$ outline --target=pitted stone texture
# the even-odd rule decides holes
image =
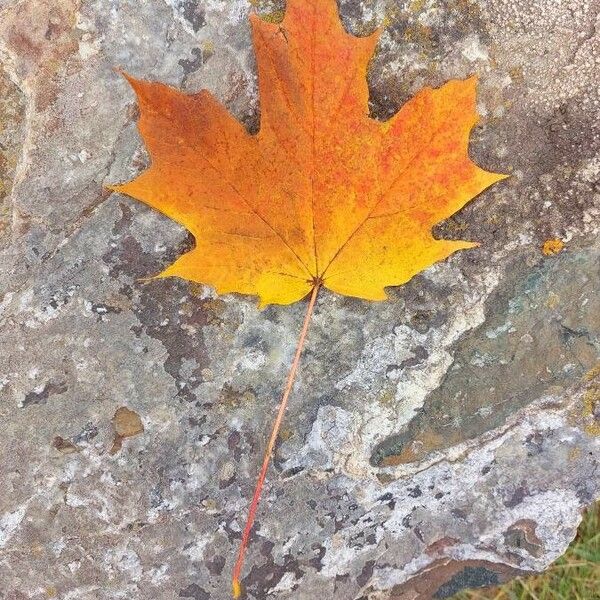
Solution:
[[[371,600],[445,598],[465,586],[485,585],[549,566],[574,536],[581,510],[599,496],[598,470],[600,314],[598,28],[598,2],[428,0],[340,2],[344,26],[359,36],[386,27],[369,73],[372,116],[384,120],[421,87],[478,73],[481,123],[473,132],[471,154],[484,168],[513,175],[435,229],[438,236],[478,240],[483,246],[436,265],[377,304],[322,293],[252,540],[244,581],[248,598]],[[252,131],[259,127],[255,69],[244,0],[0,0],[0,265],[0,416],[4,425],[0,451],[0,598],[79,600],[228,599],[231,568],[271,419],[293,353],[304,304],[258,311],[252,298],[215,296],[209,289],[177,280],[140,281],[163,268],[194,242],[181,228],[135,201],[107,193],[102,184],[128,180],[148,164],[135,124],[137,112],[132,93],[114,68],[190,90],[209,87]],[[284,2],[259,1],[251,3],[266,19],[281,20]],[[115,442],[115,413],[130,415],[136,433]],[[540,252],[544,240],[561,237],[566,249],[550,258]]]

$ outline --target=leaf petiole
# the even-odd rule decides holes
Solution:
[[[255,518],[266,475],[281,425],[290,394],[292,390],[306,338],[321,282],[317,281],[313,288],[294,357],[280,402],[278,411],[265,452],[261,469],[257,481],[253,497],[250,505],[237,559],[232,576],[232,583],[233,597],[238,600],[242,590],[240,582],[240,577],[248,544],[249,538]]]

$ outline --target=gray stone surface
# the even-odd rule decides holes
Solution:
[[[599,3],[595,1],[507,0],[343,0],[340,7],[346,28],[360,35],[383,23],[386,29],[371,66],[372,114],[384,120],[422,86],[478,72],[481,121],[472,138],[472,156],[487,169],[513,174],[436,229],[439,236],[479,240],[483,245],[431,268],[378,304],[322,294],[252,541],[244,580],[248,598],[364,600],[446,598],[462,587],[491,584],[518,573],[542,570],[563,552],[574,535],[583,508],[599,496],[600,371],[599,116]],[[148,161],[136,130],[134,98],[114,67],[191,90],[208,87],[251,129],[259,126],[255,70],[246,17],[251,5],[239,0],[0,0],[0,420],[0,597],[12,600],[228,599],[229,576],[273,412],[293,352],[304,305],[257,310],[253,298],[215,297],[210,289],[177,280],[139,281],[160,270],[192,243],[184,230],[133,200],[106,193],[102,184],[130,179]],[[280,19],[284,3],[252,2],[266,18]],[[545,239],[563,239],[564,251],[547,257],[540,249]]]

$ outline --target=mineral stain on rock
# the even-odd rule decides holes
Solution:
[[[536,534],[537,523],[533,520],[527,519],[521,519],[508,528],[504,535],[506,544],[517,549],[521,549],[536,557],[542,556],[543,551],[543,543]]]
[[[473,567],[469,566],[452,576],[452,578],[440,587],[433,596],[434,599],[444,599],[449,598],[461,590],[468,588],[477,588],[493,586],[499,584],[500,580],[497,573],[483,567]]]
[[[72,454],[78,452],[80,449],[74,444],[70,441],[60,436],[56,436],[52,442],[52,446],[62,454]]]
[[[119,407],[114,414],[112,421],[115,432],[113,443],[109,454],[114,454],[121,450],[123,442],[126,438],[132,437],[140,434],[144,431],[144,427],[141,418],[136,412],[125,407]]]

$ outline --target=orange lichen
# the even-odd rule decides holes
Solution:
[[[559,239],[548,239],[543,243],[542,247],[542,251],[544,255],[548,256],[556,254],[560,252],[564,247],[564,242]]]

